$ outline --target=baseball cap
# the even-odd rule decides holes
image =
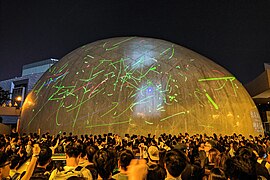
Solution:
[[[148,154],[151,160],[158,161],[159,159],[159,151],[157,147],[155,146],[150,146],[148,149]]]

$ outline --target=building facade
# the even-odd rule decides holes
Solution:
[[[19,104],[15,104],[19,107],[23,104],[23,102],[27,95],[33,88],[35,84],[44,73],[45,72],[59,60],[51,58],[49,59],[48,59],[29,64],[24,65],[22,68],[22,73],[20,77],[17,77],[10,79],[0,81],[0,87],[2,87],[4,91],[9,91],[10,93],[10,97],[11,101],[7,103],[11,103],[13,106],[16,101],[16,97],[21,97]],[[2,118],[2,123],[5,124],[16,124],[17,122],[18,117],[16,116],[5,116],[0,113],[0,115]]]

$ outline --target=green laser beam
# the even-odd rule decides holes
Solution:
[[[235,77],[231,76],[227,77],[223,77],[217,78],[208,78],[198,79],[199,82],[208,81],[224,80],[228,80],[232,81],[236,79]]]
[[[208,99],[215,108],[215,109],[219,109],[218,105],[214,102],[214,100],[210,97],[208,93],[205,94]]]
[[[185,114],[187,112],[180,112],[175,114],[174,114],[170,116],[160,119],[160,121],[163,121],[178,115]]]

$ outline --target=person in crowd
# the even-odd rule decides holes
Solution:
[[[159,162],[159,150],[157,146],[152,145],[148,148],[147,152],[148,156],[148,164],[147,162],[148,166],[149,166],[153,164],[158,164]]]
[[[120,172],[114,175],[112,178],[118,180],[128,180],[127,168],[129,165],[132,159],[136,158],[135,157],[132,151],[128,150],[125,150],[121,151],[119,156],[118,165]]]
[[[109,149],[107,156],[116,158],[115,153],[120,154],[121,151],[128,148],[137,153],[135,158],[140,158],[139,149],[144,149],[141,154],[148,161],[149,173],[154,173],[160,172],[157,163],[161,166],[166,166],[165,157],[163,162],[162,153],[167,153],[171,149],[177,147],[177,144],[182,143],[186,147],[183,152],[186,158],[186,166],[179,178],[183,179],[203,179],[198,168],[204,172],[204,167],[209,169],[208,175],[215,174],[211,169],[218,168],[224,171],[227,177],[228,172],[240,172],[245,173],[245,168],[239,168],[237,163],[241,162],[244,167],[251,166],[255,171],[254,175],[248,170],[248,175],[255,176],[262,178],[268,179],[269,173],[266,168],[270,163],[267,149],[270,149],[269,136],[254,136],[245,137],[241,134],[225,135],[225,136],[213,134],[214,135],[198,134],[192,135],[185,133],[174,135],[164,133],[159,136],[153,136],[150,134],[147,136],[134,135],[122,138],[116,134],[109,133],[102,135],[84,135],[78,136],[71,133],[68,135],[60,134],[55,137],[48,133],[43,134],[31,133],[29,135],[25,134],[13,136],[0,134],[0,151],[5,153],[10,157],[18,156],[24,159],[19,164],[12,160],[10,175],[16,173],[17,168],[29,158],[30,150],[30,145],[27,149],[28,141],[34,144],[38,142],[40,146],[53,147],[59,140],[58,146],[55,151],[59,153],[68,152],[70,143],[75,146],[74,152],[78,150],[78,156],[79,160],[77,165],[68,160],[67,167],[72,166],[71,170],[75,174],[66,173],[70,175],[67,178],[81,178],[83,169],[89,169],[93,179],[98,178],[98,169],[102,172],[102,167],[96,167],[93,158],[96,150],[90,150],[88,155],[86,147],[94,147],[95,143],[100,144],[102,149],[106,150]],[[109,178],[114,178],[114,174],[118,171],[117,165],[117,161],[111,159],[114,163],[108,162],[105,164],[113,164],[110,168],[98,163],[111,173]],[[53,175],[55,172],[59,175],[65,172],[66,166],[57,169],[53,166],[47,167]],[[234,157],[230,157],[230,144],[237,144],[240,146],[234,146]],[[36,164],[38,164],[38,159],[32,155],[30,163],[36,159]],[[226,162],[231,162],[233,168],[228,168]],[[211,152],[214,147],[222,154],[215,153],[216,151]],[[127,168],[126,174],[130,180],[129,168]],[[32,154],[34,154],[34,146],[32,146]],[[34,174],[35,167],[34,165],[33,172],[29,178]],[[239,178],[231,175],[232,178]],[[157,147],[164,148],[159,150]],[[143,148],[139,146],[143,144]],[[158,149],[159,158],[157,155]],[[84,151],[81,150],[83,146]],[[251,156],[249,152],[251,150]],[[58,176],[58,179],[62,177]],[[134,178],[137,180],[137,176]],[[165,148],[167,146],[170,148]]]
[[[165,161],[164,163],[166,153],[167,151],[165,149],[161,148],[159,150],[159,165],[164,168],[164,165]]]
[[[148,169],[147,178],[145,179],[150,180],[165,180],[166,176],[166,171],[164,167],[163,167],[159,164],[153,164],[149,166]]]
[[[87,179],[92,180],[92,176],[90,171],[87,169],[80,166],[78,166],[80,156],[81,150],[80,152],[80,147],[72,143],[71,143],[66,146],[66,166],[63,167],[63,169],[59,168],[55,169],[51,174],[49,179],[51,180],[58,179],[67,179],[68,177],[75,176],[83,177]]]
[[[230,148],[229,153],[230,157],[234,157],[237,149],[238,149],[238,143],[234,141],[235,142],[231,142],[230,144]]]
[[[26,147],[25,147],[27,155],[27,157],[31,157],[32,153],[32,142],[30,139],[27,143]]]
[[[257,159],[255,154],[254,154],[252,149],[248,147],[242,147],[237,150],[235,157],[230,158],[226,161],[225,172],[227,177],[231,179],[254,179],[254,180],[258,178],[258,177],[262,177],[266,179],[270,179],[269,174],[266,168],[262,166],[257,166],[260,165],[256,160]]]
[[[205,163],[205,167],[207,171],[208,169],[209,173],[211,169],[214,168],[217,157],[220,153],[216,148],[213,148],[209,150],[208,154],[208,158],[206,159],[207,161]]]
[[[10,157],[11,164],[10,167],[10,176],[13,177],[16,173],[18,166],[19,168],[20,157],[18,155],[14,155]]]
[[[215,162],[214,166],[215,168],[219,168],[224,171],[225,169],[225,164],[226,160],[230,157],[225,153],[223,153],[225,152],[221,153],[217,155],[214,164]]]
[[[9,161],[8,156],[5,152],[0,152],[0,180],[5,180],[10,179],[9,172],[10,174],[10,166],[11,162]]]
[[[26,171],[22,173],[20,179],[22,180],[26,180],[33,179],[31,180],[37,179],[44,180],[48,180],[50,175],[49,176],[49,172],[46,171],[46,167],[49,163],[51,159],[52,153],[49,147],[43,146],[42,150],[39,145],[40,144],[35,144],[33,148],[33,154],[30,162],[28,167]]]
[[[199,162],[197,166],[196,163],[192,164],[190,163],[190,159],[188,157],[190,152],[187,145],[183,143],[179,143],[174,146],[174,149],[181,151],[186,157],[187,164],[185,169],[183,171],[181,175],[181,179],[184,180],[188,180],[190,179],[195,180],[199,180],[203,178],[204,176],[204,169],[200,167],[200,163]]]
[[[182,179],[181,177],[181,173],[183,172],[187,165],[187,159],[185,154],[184,154],[180,151],[176,149],[175,149],[167,152],[165,158],[165,168],[167,173],[166,180],[178,180]]]
[[[16,128],[12,128],[10,135],[11,138],[15,138],[19,137],[19,134],[16,130]]]
[[[78,164],[83,167],[84,167],[90,171],[92,175],[93,179],[97,179],[98,177],[98,175],[96,167],[94,166],[93,159],[94,154],[99,150],[98,147],[93,145],[94,146],[88,145],[90,146],[87,146],[85,150],[87,158],[83,160],[84,161]]]
[[[40,151],[38,155],[37,165],[30,179],[31,180],[33,179],[48,180],[50,176],[50,172],[47,171],[46,168],[49,164],[51,161],[52,154],[52,150],[49,147],[45,146],[41,146]]]
[[[269,175],[270,173],[270,152],[266,152],[266,157],[262,162],[261,164],[266,167],[266,170],[267,168]]]
[[[114,180],[112,177],[112,173],[114,169],[116,166],[117,162],[116,155],[113,151],[108,149],[102,148],[97,151],[94,156],[93,159],[94,164],[97,169],[98,175],[98,180],[102,180],[100,179],[107,180]]]

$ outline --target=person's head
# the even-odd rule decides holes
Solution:
[[[257,149],[257,151],[259,158],[264,158],[266,154],[266,152],[265,148],[262,147],[264,146],[259,145]]]
[[[41,166],[45,166],[49,164],[51,160],[52,155],[52,151],[49,147],[45,146],[41,146],[40,149],[40,151],[38,161],[38,165]]]
[[[235,157],[231,158],[226,160],[225,165],[225,170],[226,176],[230,177],[230,179],[256,179],[257,176],[256,171],[256,163],[257,163],[256,159],[256,155],[254,154],[252,149],[248,147],[240,147],[236,152],[236,153]]]
[[[205,152],[209,152],[210,149],[215,148],[215,142],[212,140],[207,140],[204,146],[204,148]]]
[[[226,177],[231,179],[232,180],[247,180],[245,179],[253,180],[257,180],[257,176],[255,167],[254,166],[250,161],[247,161],[242,158],[239,156],[234,156],[234,157],[227,159],[225,163],[225,171]]]
[[[65,152],[67,156],[67,158],[78,158],[81,152],[80,149],[80,147],[72,143],[71,143],[67,145],[66,148],[66,152]]]
[[[107,149],[103,149],[105,148],[98,150],[95,154],[93,158],[93,162],[97,170],[99,176],[103,179],[108,179],[111,175],[115,167],[115,154],[114,154]]]
[[[229,158],[226,153],[221,153],[216,156],[215,165],[216,168],[219,168],[223,170],[225,169],[225,163],[228,158]]]
[[[176,178],[177,177],[179,177],[182,172],[185,168],[187,164],[187,159],[186,155],[181,152],[181,151],[175,149],[167,152],[165,156],[165,168],[170,175]]]
[[[254,152],[252,151],[254,150],[248,147],[240,147],[236,152],[236,156],[238,156],[242,159],[247,162],[250,161],[252,162],[252,164],[256,163],[257,159],[257,158]]]
[[[185,154],[188,155],[188,148],[186,144],[182,143],[179,143],[175,145],[174,148],[175,149],[179,150]]]
[[[1,179],[5,178],[9,176],[10,168],[10,164],[11,164],[8,158],[8,155],[6,153],[2,152],[0,152],[0,177]]]
[[[153,162],[154,161],[159,161],[159,149],[155,146],[150,146],[147,151],[148,152],[148,156],[149,160]]]
[[[98,152],[98,147],[96,146],[87,146],[86,149],[86,154],[89,162],[93,162],[93,157],[96,152],[97,150]]]
[[[166,177],[166,171],[163,167],[158,164],[153,164],[148,167],[147,180],[164,180]]]
[[[217,155],[221,154],[220,153],[217,149],[213,148],[209,150],[209,155],[208,156],[209,162],[214,163],[216,160]]]
[[[120,154],[118,163],[121,169],[125,171],[127,171],[127,168],[131,161],[131,160],[135,158],[134,153],[133,155],[132,151],[128,150],[123,150]]]

